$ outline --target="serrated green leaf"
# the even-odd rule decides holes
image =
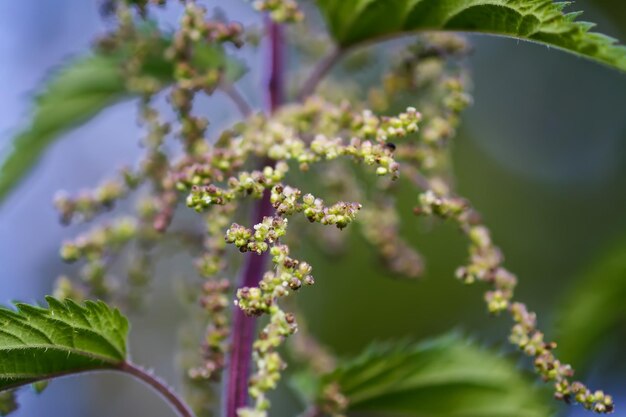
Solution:
[[[104,109],[122,100],[134,97],[134,93],[128,89],[121,71],[121,67],[127,54],[95,54],[74,61],[60,69],[47,82],[45,91],[38,95],[35,102],[34,112],[30,126],[15,137],[12,143],[12,148],[0,166],[0,203],[5,198],[13,187],[30,171],[48,147],[65,132],[88,121]],[[241,77],[245,72],[245,66],[238,61],[226,56],[221,48],[211,45],[204,45],[198,48],[194,63],[200,68],[222,68],[227,80],[233,82]],[[165,85],[172,83],[174,70],[171,62],[165,59],[164,52],[169,43],[168,39],[160,38],[155,40],[155,48],[144,64],[142,71],[143,75],[151,76]],[[153,36],[148,30],[146,36]]]
[[[112,309],[102,302],[90,302],[80,305],[70,300],[62,302],[47,296],[48,308],[16,303],[17,311],[1,307],[0,312],[0,391],[35,382],[69,374],[101,369],[116,369],[126,362],[126,346],[128,327],[128,320],[116,309]]]
[[[360,43],[416,31],[429,31],[446,30],[484,33],[505,36],[540,43],[568,51],[622,70],[626,72],[626,47],[617,45],[614,39],[590,31],[594,24],[576,21],[577,13],[564,14],[563,9],[570,3],[548,0],[316,0],[333,36],[341,47],[347,48]]]
[[[545,396],[510,362],[496,353],[479,347],[455,335],[450,335],[420,344],[378,345],[372,347],[355,359],[341,364],[335,372],[324,377],[322,387],[334,382],[339,384],[341,392],[350,400],[349,410],[400,414],[405,416],[438,417],[544,417],[552,415]]]
[[[8,391],[0,392],[0,416],[5,416],[18,409],[18,405],[15,397],[15,393],[12,389]]]
[[[559,344],[559,355],[566,363],[571,363],[577,368],[584,366],[586,359],[592,357],[592,353],[620,322],[626,320],[626,261],[626,242],[621,242],[604,252],[601,258],[594,262],[567,293],[561,306],[557,311],[556,327]]]

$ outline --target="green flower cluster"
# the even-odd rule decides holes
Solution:
[[[288,221],[284,218],[278,217],[264,217],[262,222],[254,226],[254,230],[249,229],[235,223],[227,230],[225,238],[227,242],[233,244],[242,252],[247,252],[251,251],[260,254],[268,250],[269,244],[273,244],[281,237],[285,235]]]
[[[61,247],[60,254],[63,260],[69,263],[75,262],[84,258],[86,262],[81,271],[81,276],[84,282],[90,287],[93,294],[99,297],[107,297],[113,289],[106,275],[107,265],[106,256],[120,249],[132,240],[137,237],[138,229],[137,223],[133,218],[123,217],[107,225],[98,226],[79,236],[75,240],[66,242]],[[66,289],[68,293],[81,292],[76,289],[72,290]],[[66,280],[61,279],[59,283],[69,286]]]
[[[74,262],[82,258],[90,260],[101,258],[107,249],[114,249],[123,246],[136,236],[137,230],[137,224],[133,218],[125,217],[117,220],[108,225],[96,227],[72,241],[65,242],[62,247],[60,253],[63,260],[67,262]]]
[[[196,116],[192,113],[193,101],[197,91],[206,91],[210,93],[216,88],[220,78],[220,71],[216,69],[211,69],[204,71],[199,71],[192,63],[195,47],[209,36],[209,29],[206,25],[206,10],[194,2],[187,2],[185,6],[185,13],[180,23],[179,29],[174,35],[174,39],[170,48],[166,52],[166,56],[175,64],[174,75],[177,83],[171,90],[169,98],[172,107],[176,112],[181,123],[177,133],[189,154],[200,155],[208,149],[203,137],[208,126],[208,121],[205,117]]]
[[[240,416],[266,416],[270,403],[266,396],[267,392],[275,388],[280,377],[280,373],[286,365],[276,350],[283,343],[285,338],[295,333],[297,329],[294,315],[281,309],[277,300],[290,294],[291,291],[296,291],[304,285],[312,285],[314,281],[311,272],[312,268],[308,263],[299,261],[289,256],[289,248],[285,245],[277,244],[270,249],[274,270],[266,272],[258,287],[249,288],[245,287],[238,289],[236,303],[246,314],[254,316],[265,314],[269,315],[269,322],[261,332],[258,338],[254,343],[254,361],[256,365],[256,371],[249,379],[249,392],[255,401],[254,407],[244,408],[238,411]]]
[[[213,184],[201,186],[197,185],[192,186],[191,191],[186,200],[187,206],[199,212],[213,205],[223,205],[239,198],[250,196],[257,199],[261,198],[266,188],[270,188],[279,183],[285,176],[288,170],[288,165],[283,162],[278,162],[275,167],[267,166],[261,171],[245,172],[240,172],[237,177],[230,177],[227,183],[227,188],[220,187]]]
[[[249,393],[255,402],[254,407],[238,409],[238,413],[240,417],[251,416],[263,417],[267,415],[270,405],[266,395],[268,391],[275,389],[283,371],[286,365],[276,350],[283,343],[285,338],[295,333],[297,329],[294,314],[286,313],[276,306],[272,306],[269,311],[270,322],[261,332],[253,347],[253,359],[257,366],[256,372],[249,378]]]
[[[504,258],[500,249],[494,245],[488,228],[482,224],[480,217],[465,199],[439,194],[432,190],[427,190],[419,196],[419,204],[415,211],[419,215],[435,216],[453,220],[469,239],[470,263],[458,269],[456,275],[463,282],[467,284],[482,282],[489,284],[493,288],[485,293],[485,300],[490,313],[495,314],[507,311],[514,321],[509,340],[526,354],[534,359],[535,370],[544,380],[553,382],[555,389],[555,397],[566,402],[576,402],[599,413],[608,413],[613,411],[613,399],[601,391],[592,392],[581,382],[571,380],[574,374],[570,365],[562,363],[552,352],[556,347],[556,342],[546,342],[543,333],[537,329],[535,313],[529,312],[524,304],[512,301],[517,280],[515,276],[502,266]]]
[[[414,278],[418,277],[423,273],[424,267],[424,262],[421,255],[414,249],[410,245],[410,244],[400,237],[400,220],[395,206],[388,202],[383,204],[372,204],[364,209],[359,217],[362,232],[367,241],[377,249],[382,259],[388,268],[393,272],[405,277]]]
[[[323,201],[309,193],[301,197],[301,192],[299,189],[281,184],[272,188],[271,196],[270,200],[279,215],[289,215],[302,212],[311,223],[316,222],[326,225],[334,225],[341,230],[354,221],[358,212],[362,206],[358,203],[339,202],[329,207],[325,206]]]
[[[279,23],[292,23],[301,21],[304,17],[304,15],[295,0],[254,0],[252,4],[257,11],[263,12],[267,12],[272,20]]]
[[[165,52],[159,30],[146,37],[134,21],[132,6],[145,15],[149,3],[164,4],[164,0],[131,0],[117,4],[118,28],[98,42],[101,51],[126,56],[122,70],[128,89],[141,94],[139,118],[146,132],[143,142],[147,152],[135,174],[125,170],[121,179],[104,182],[99,188],[72,198],[61,194],[55,202],[65,222],[92,218],[143,184],[148,196],[140,200],[134,219],[124,218],[91,231],[62,246],[61,255],[67,261],[87,260],[81,276],[93,294],[106,298],[113,290],[106,277],[112,254],[134,241],[139,251],[128,273],[128,285],[140,287],[148,281],[153,245],[171,236],[194,250],[200,291],[195,292],[206,325],[197,364],[188,374],[193,380],[219,382],[229,348],[229,306],[234,297],[235,306],[249,316],[268,315],[268,321],[253,344],[255,370],[248,383],[255,404],[238,410],[241,417],[266,417],[269,406],[267,392],[275,388],[286,365],[277,350],[297,328],[294,315],[283,310],[279,300],[314,282],[309,264],[291,257],[287,237],[288,216],[302,214],[310,221],[341,229],[358,220],[364,238],[378,250],[385,265],[393,272],[413,278],[423,271],[423,258],[399,235],[401,227],[393,196],[401,173],[422,188],[416,214],[453,220],[469,239],[469,263],[457,270],[457,277],[466,284],[483,282],[492,286],[484,295],[490,314],[509,313],[515,322],[509,340],[534,359],[536,371],[546,380],[555,383],[555,397],[604,413],[614,410],[611,397],[572,381],[573,370],[554,356],[555,343],[547,342],[536,326],[536,316],[513,298],[517,278],[503,266],[502,251],[492,243],[490,232],[467,201],[454,195],[449,180],[450,141],[455,134],[461,112],[471,103],[465,73],[459,64],[450,64],[449,57],[463,57],[469,48],[460,38],[448,35],[425,36],[426,41],[410,47],[382,78],[382,87],[369,90],[370,110],[352,106],[347,100],[335,102],[316,97],[283,106],[270,115],[253,114],[212,140],[207,139],[208,120],[192,111],[197,93],[211,94],[225,85],[223,70],[198,66],[199,47],[242,46],[244,34],[240,25],[207,18],[207,11],[196,1],[185,1],[182,19]],[[250,256],[271,256],[272,265],[256,286],[237,288],[233,298],[228,274],[229,244]],[[171,124],[154,108],[156,93],[164,89],[163,81],[142,71],[156,55],[172,64],[175,79],[166,96],[177,120]],[[294,0],[254,0],[254,6],[279,22],[299,21],[303,16]],[[246,198],[268,199],[274,211],[250,228],[234,223]],[[180,201],[205,216],[202,234],[184,233],[171,225]],[[293,166],[321,184],[325,199],[339,202],[328,206],[318,197],[286,183]],[[320,411],[340,416],[348,405],[337,384],[329,384],[322,396]],[[393,99],[404,96],[424,112],[408,107],[397,115],[385,115]],[[176,160],[165,145],[173,135],[184,145]],[[352,171],[354,165],[374,172],[378,177],[368,183]],[[79,292],[64,278],[59,281],[58,292],[78,296]]]
[[[526,354],[535,358],[535,367],[544,380],[555,382],[555,397],[566,402],[576,402],[583,405],[587,409],[600,413],[609,413],[613,411],[614,405],[612,397],[599,390],[592,392],[583,384],[577,381],[571,382],[574,372],[570,365],[561,363],[555,356],[552,350],[556,348],[556,342],[545,343],[544,334],[536,328],[536,314],[528,311],[525,305],[521,303],[513,303],[510,308],[513,319],[515,323],[511,333],[510,339],[512,343],[520,347]]]
[[[210,319],[206,331],[204,340],[201,346],[202,365],[189,370],[188,374],[191,379],[198,380],[200,379],[218,381],[226,362],[227,342],[230,335],[229,319],[227,312],[227,308],[230,304],[229,296],[230,282],[226,279],[212,279],[205,282],[202,289],[203,293],[201,298],[200,303]]]
[[[308,263],[299,261],[289,257],[289,248],[285,245],[273,245],[270,251],[275,270],[266,272],[258,287],[244,287],[237,290],[237,297],[236,304],[240,308],[248,315],[253,316],[258,316],[264,314],[269,314],[277,299],[287,296],[290,292],[290,290],[295,291],[299,289],[304,285],[312,285],[314,282],[311,272],[312,268]]]
[[[64,224],[68,224],[75,220],[88,220],[100,213],[112,209],[116,201],[125,196],[128,192],[127,184],[118,180],[110,180],[104,182],[93,190],[84,191],[80,193],[74,198],[70,197],[66,192],[58,192],[55,197],[54,204],[61,216],[61,220]]]
[[[205,218],[206,232],[204,239],[204,243],[203,254],[197,258],[195,264],[199,274],[206,279],[210,279],[223,272],[227,265],[225,261],[226,253],[226,242],[223,238],[224,233],[230,225],[231,219],[237,208],[237,204],[232,203],[224,205],[212,207],[208,212]]]

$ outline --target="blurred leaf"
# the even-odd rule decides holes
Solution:
[[[320,379],[318,375],[314,374],[311,369],[301,369],[290,376],[287,383],[303,406],[308,406],[309,404],[314,403],[320,390]]]
[[[35,392],[35,393],[40,394],[47,388],[49,384],[49,380],[42,380],[40,381],[34,382],[31,386]]]
[[[133,92],[128,90],[120,68],[131,50],[124,53],[110,54],[95,54],[74,61],[57,71],[47,83],[45,90],[37,96],[30,126],[16,136],[12,143],[13,148],[0,165],[0,203],[11,190],[33,167],[48,147],[65,132],[88,121],[104,109],[122,100],[133,97]],[[211,45],[205,45],[196,50],[195,63],[199,68],[223,68],[226,79],[233,83],[245,73],[245,66],[238,61],[226,56],[221,48]],[[170,40],[157,38],[154,50],[147,59],[142,69],[143,75],[152,77],[164,84],[172,83],[174,70],[172,63],[164,58],[164,52]]]
[[[0,167],[0,202],[4,199],[10,190],[27,174],[50,144],[60,135],[69,129],[87,121],[103,109],[124,98],[126,93],[123,80],[119,72],[118,63],[114,58],[95,55],[78,60],[60,71],[53,77],[44,93],[38,96],[31,124],[28,128],[16,136],[12,143],[13,148]]]
[[[557,310],[557,339],[559,343],[559,354],[563,360],[578,367],[583,366],[594,350],[611,332],[620,321],[626,319],[626,249],[626,242],[622,242],[604,253],[574,285],[572,289],[567,293],[560,309]]]
[[[0,416],[5,416],[18,409],[18,405],[15,396],[15,392],[12,390],[0,392]]]
[[[341,391],[350,401],[349,410],[392,413],[408,416],[431,417],[546,417],[552,414],[545,397],[513,364],[493,351],[480,348],[456,335],[449,335],[415,345],[406,344],[392,345],[375,345],[353,360],[343,363],[335,372],[323,377],[319,397],[324,387],[331,383],[338,383]]]
[[[20,303],[16,304],[17,311],[0,307],[0,391],[8,390],[23,385],[65,375],[100,369],[116,369],[125,363],[128,321],[118,310],[112,309],[102,302],[90,302],[80,305],[70,300],[62,302],[47,296],[48,308],[44,308]]]
[[[622,34],[626,35],[626,6],[625,8],[623,0],[592,0],[591,2],[593,6],[598,8],[603,11],[607,18],[611,19],[612,23],[615,24]]]
[[[549,0],[358,0],[351,1],[341,0],[318,0],[318,4],[333,36],[342,48],[346,48],[361,43],[414,31],[443,30],[474,32],[505,36],[541,43],[571,52],[622,70],[626,72],[626,48],[616,44],[616,40],[601,34],[588,31],[595,25],[589,23],[575,20],[580,14],[576,12],[564,14],[563,10],[569,3]]]

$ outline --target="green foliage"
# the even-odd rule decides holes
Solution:
[[[30,383],[64,375],[100,369],[115,369],[125,363],[128,321],[118,310],[112,309],[102,302],[90,302],[80,305],[70,300],[62,302],[47,296],[48,308],[44,308],[20,303],[16,304],[17,311],[0,307],[0,350],[2,357],[0,364],[0,390],[6,390]]]
[[[595,8],[597,8],[602,11],[605,16],[610,19],[612,24],[619,30],[621,34],[626,34],[626,8],[624,7],[624,3],[620,0],[592,0],[591,5]]]
[[[552,353],[554,346],[537,327],[536,315],[513,297],[517,278],[503,266],[504,257],[472,206],[448,184],[451,143],[463,109],[470,103],[464,73],[448,63],[448,50],[466,50],[463,43],[444,33],[424,55],[418,52],[383,76],[382,103],[408,87],[417,90],[423,55],[433,60],[427,70],[433,92],[422,90],[424,115],[411,106],[397,116],[378,116],[360,106],[316,97],[283,107],[282,31],[272,23],[268,28],[271,66],[268,88],[272,111],[249,117],[210,146],[206,139],[207,120],[192,111],[197,92],[211,94],[223,80],[236,80],[244,71],[223,54],[225,45],[242,46],[245,33],[240,24],[206,20],[206,9],[188,1],[179,27],[172,36],[134,24],[132,10],[120,5],[118,30],[100,40],[98,52],[59,72],[39,99],[32,126],[17,138],[14,151],[0,170],[0,201],[56,137],[121,99],[141,95],[140,114],[147,132],[145,158],[138,173],[126,173],[126,187],[109,182],[90,195],[56,202],[66,219],[85,217],[107,207],[144,181],[150,182],[150,195],[141,201],[134,224],[124,229],[124,240],[136,242],[139,274],[130,268],[128,286],[133,290],[146,282],[153,247],[165,237],[183,192],[188,206],[207,213],[205,235],[188,243],[202,253],[197,270],[206,279],[196,291],[207,327],[195,366],[187,374],[194,383],[218,382],[227,364],[229,373],[224,402],[227,416],[266,417],[270,404],[267,393],[276,387],[285,364],[278,349],[297,329],[295,314],[285,311],[278,300],[314,283],[310,264],[291,257],[286,235],[288,216],[303,214],[311,221],[342,228],[358,219],[361,202],[343,202],[343,198],[379,204],[361,224],[381,253],[405,271],[405,265],[421,267],[421,257],[403,247],[393,193],[398,192],[386,182],[374,192],[356,181],[351,168],[338,163],[319,178],[338,204],[326,205],[321,199],[283,182],[296,161],[301,172],[340,157],[374,168],[377,175],[398,179],[401,169],[420,191],[415,215],[453,220],[469,240],[469,262],[457,270],[457,278],[466,283],[481,282],[491,285],[484,297],[491,313],[509,312],[514,320],[510,341],[534,360],[536,372],[553,385],[555,398],[577,403],[602,414],[614,411],[612,397],[571,379],[573,371]],[[543,417],[553,414],[546,399],[509,360],[453,335],[418,344],[376,345],[357,358],[333,367],[334,359],[312,341],[300,353],[309,366],[324,376],[300,379],[301,391],[325,413],[342,416],[344,412],[381,412],[420,417]],[[611,39],[589,32],[590,25],[574,21],[578,14],[562,14],[565,4],[544,0],[318,0],[341,52],[358,44],[420,30],[462,30],[502,35],[548,44],[626,70],[626,50]],[[125,317],[102,302],[78,303],[47,298],[48,308],[16,303],[17,311],[0,307],[0,414],[15,408],[13,389],[29,383],[38,391],[53,377],[102,369],[123,371],[149,384],[164,396],[182,417],[193,415],[180,398],[155,377],[127,361],[126,347],[128,323]],[[68,262],[87,257],[83,285],[93,294],[104,287],[108,271],[102,254],[119,249],[111,226],[103,226],[63,247],[62,254]],[[265,257],[246,258],[231,324],[227,314],[229,281],[216,279],[230,267],[224,262],[227,243]],[[294,0],[274,2],[257,1],[254,6],[281,20],[296,20],[300,13]],[[172,83],[170,104],[176,119],[174,127],[153,107],[155,95]],[[250,228],[231,222],[240,217],[236,202],[251,197],[259,198]],[[304,86],[313,91],[334,60],[324,60]],[[183,143],[183,156],[178,163],[165,143],[173,131]],[[270,315],[257,340],[252,341],[255,324],[244,316]],[[124,285],[119,293],[101,291],[107,296],[134,296]],[[295,14],[289,18],[273,14],[282,5]],[[131,2],[146,16],[147,0]],[[229,96],[242,107],[248,107],[233,89]],[[264,264],[271,255],[272,266],[265,272]],[[70,284],[58,288],[72,293]],[[411,136],[412,142],[394,141]],[[179,237],[175,225],[170,236]],[[245,406],[249,395],[255,403]]]
[[[30,170],[50,144],[60,135],[69,129],[90,119],[103,109],[125,97],[124,81],[120,74],[116,60],[111,57],[93,55],[78,60],[59,71],[48,84],[46,91],[38,96],[31,124],[28,128],[16,136],[13,142],[13,149],[0,166],[0,201],[5,197],[14,185]]]
[[[391,412],[407,416],[434,417],[472,417],[485,416],[519,417],[550,416],[551,412],[543,397],[523,375],[506,359],[489,350],[483,349],[455,335],[449,335],[415,345],[406,344],[394,345],[375,345],[356,358],[340,365],[337,370],[323,378],[322,387],[334,382],[339,383],[340,391],[349,399],[349,411]]]
[[[622,242],[609,250],[603,252],[604,254],[577,282],[567,294],[557,316],[557,329],[559,344],[559,350],[564,360],[576,366],[584,365],[594,350],[611,332],[620,322],[626,319],[626,305],[624,301],[626,297],[626,242]]]
[[[133,51],[127,53],[109,54],[98,53],[78,59],[57,71],[47,83],[44,91],[37,96],[30,126],[15,137],[12,150],[0,164],[0,203],[11,190],[33,167],[49,146],[65,132],[88,121],[106,108],[120,101],[137,95],[126,83],[122,69],[122,65]],[[227,58],[222,49],[209,45],[198,49],[194,62],[198,68],[222,68],[226,79],[232,81],[241,77],[245,71],[245,67],[237,61]],[[172,83],[174,76],[173,63],[165,59],[164,52],[170,40],[159,39],[156,49],[142,67],[140,75],[151,77],[165,85]]]
[[[34,393],[40,394],[47,388],[49,384],[49,380],[40,380],[42,381],[37,381],[32,384],[31,385],[32,389],[36,392]]]
[[[563,13],[563,9],[570,3],[547,0],[357,0],[353,1],[337,0],[318,0],[318,4],[328,24],[330,32],[342,48],[346,48],[360,43],[414,31],[447,30],[486,33],[511,37],[540,43],[559,48],[626,71],[626,48],[616,44],[616,40],[601,34],[590,32],[593,24],[575,20],[581,13]]]

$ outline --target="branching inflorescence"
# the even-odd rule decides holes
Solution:
[[[240,25],[207,18],[205,8],[193,1],[183,2],[185,9],[181,22],[167,47],[160,32],[137,25],[134,12],[147,16],[151,1],[117,3],[118,28],[98,42],[100,50],[127,57],[123,70],[129,87],[141,93],[139,118],[147,134],[142,142],[146,155],[137,169],[124,169],[118,179],[106,181],[94,191],[82,193],[75,198],[60,194],[55,203],[65,223],[92,219],[135,191],[142,192],[135,219],[124,217],[99,226],[63,246],[61,255],[67,262],[85,260],[82,291],[108,299],[122,286],[106,273],[110,258],[124,246],[136,241],[139,267],[129,272],[129,283],[145,283],[152,247],[169,236],[180,237],[172,224],[179,202],[204,215],[203,237],[192,242],[200,253],[195,264],[201,278],[199,302],[207,324],[196,366],[187,372],[191,379],[218,382],[229,363],[231,320],[228,308],[233,303],[249,317],[269,316],[252,346],[255,371],[234,376],[248,379],[253,405],[237,404],[239,417],[266,416],[269,405],[266,394],[275,387],[286,364],[276,349],[297,330],[295,315],[283,309],[281,299],[314,282],[311,265],[291,255],[288,228],[298,215],[309,221],[342,229],[359,222],[365,237],[380,253],[382,261],[394,272],[411,278],[422,274],[423,258],[399,236],[400,217],[395,208],[394,182],[401,177],[409,178],[421,190],[415,214],[453,220],[469,238],[470,263],[456,272],[462,283],[485,282],[493,287],[484,296],[491,313],[509,312],[514,322],[509,340],[534,359],[535,369],[546,380],[555,383],[555,397],[603,413],[613,411],[612,398],[599,391],[592,393],[580,382],[571,382],[572,368],[554,357],[555,343],[544,341],[544,335],[536,328],[536,315],[512,297],[517,278],[504,268],[502,252],[491,242],[490,233],[467,201],[454,195],[449,174],[450,145],[461,113],[471,100],[467,93],[467,76],[460,62],[468,47],[461,38],[450,35],[421,36],[383,75],[382,87],[371,88],[366,98],[372,108],[388,113],[394,98],[408,94],[422,112],[411,106],[393,116],[383,116],[347,101],[335,102],[315,96],[281,106],[270,114],[254,113],[210,141],[205,138],[209,121],[194,111],[194,97],[200,93],[211,94],[221,87],[233,91],[225,67],[202,69],[207,45],[215,51],[243,46],[243,30]],[[233,297],[229,244],[237,248],[247,260],[265,254],[272,260],[266,270],[259,270],[256,284],[236,287]],[[174,83],[169,87],[168,100],[177,121],[167,123],[155,104],[156,94],[167,86],[165,81],[139,71],[160,53],[173,67]],[[254,6],[279,22],[301,21],[303,16],[294,1],[254,1]],[[289,179],[294,170],[339,188],[340,201],[327,202]],[[250,199],[261,205],[268,198],[271,211],[256,224],[242,225],[234,222],[235,217],[246,208]],[[329,386],[327,402],[336,405],[327,409],[339,415],[347,405],[335,386]],[[183,151],[177,156],[165,150],[164,143],[178,137]],[[65,278],[58,290],[67,295],[77,293]],[[370,179],[367,186],[353,177],[360,167]],[[323,175],[330,170],[338,174],[329,179]]]

